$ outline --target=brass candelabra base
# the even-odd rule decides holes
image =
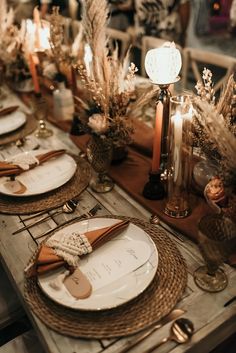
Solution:
[[[35,135],[38,138],[47,138],[53,135],[53,131],[51,129],[47,128],[46,123],[44,120],[39,120],[39,128],[36,130]]]

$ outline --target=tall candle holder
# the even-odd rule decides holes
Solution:
[[[167,181],[167,202],[164,211],[169,217],[180,218],[186,217],[190,213],[189,198],[189,188],[191,176],[192,139],[191,128],[192,130],[192,105],[190,96],[185,95],[183,96],[175,96],[170,98],[170,106],[171,114],[169,128],[168,159],[168,163],[167,170],[168,168]]]
[[[180,52],[176,48],[174,43],[166,42],[163,46],[158,48],[149,50],[147,53],[145,60],[145,69],[153,84],[157,84],[160,88],[157,100],[155,125],[154,129],[153,152],[151,168],[149,175],[149,181],[144,185],[143,196],[149,199],[163,199],[165,195],[165,187],[163,181],[164,174],[167,174],[168,147],[169,115],[169,107],[171,95],[169,89],[170,84],[176,83],[179,79],[178,75],[182,65]]]

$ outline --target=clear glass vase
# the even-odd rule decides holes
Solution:
[[[190,192],[189,191],[192,172],[192,125],[192,105],[190,96],[185,95],[183,96],[175,96],[170,99],[170,110],[171,114],[170,119],[168,135],[168,153],[167,170],[168,168],[167,177],[167,200],[164,211],[169,216],[175,218],[182,218],[188,216],[191,211],[189,196]]]
[[[88,143],[87,148],[87,157],[89,162],[96,173],[91,179],[90,184],[91,188],[96,192],[101,193],[109,192],[114,186],[113,182],[107,175],[111,162],[113,154],[112,144],[106,140],[101,138],[98,136],[92,136]]]

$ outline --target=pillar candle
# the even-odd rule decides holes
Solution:
[[[162,132],[163,114],[163,106],[162,102],[158,102],[157,106],[156,107],[156,114],[155,127],[153,145],[153,153],[151,170],[152,172],[156,172],[159,171],[160,167],[161,151],[161,136]]]
[[[34,88],[34,92],[36,93],[40,93],[40,89],[38,77],[37,72],[36,66],[34,60],[32,53],[29,53],[29,67],[33,82]]]
[[[40,27],[41,29],[40,14],[38,8],[39,7],[35,7],[33,11],[33,18],[35,26],[35,41],[34,43],[35,49],[39,49],[40,47]]]
[[[175,157],[174,176],[174,181],[175,179],[177,185],[181,185],[182,179],[182,132],[183,126],[182,128],[183,122],[182,117],[178,111],[174,117],[173,116],[174,130],[174,151]]]

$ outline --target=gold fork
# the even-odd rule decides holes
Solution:
[[[82,215],[75,217],[60,224],[54,228],[47,231],[42,234],[35,237],[34,239],[38,239],[48,235],[52,232],[59,228],[63,226],[71,223],[76,220],[77,221],[81,220],[82,219],[86,219],[86,218],[95,216],[99,209],[101,209],[101,208],[100,204],[96,204],[95,206],[91,208],[88,212],[82,214]]]

